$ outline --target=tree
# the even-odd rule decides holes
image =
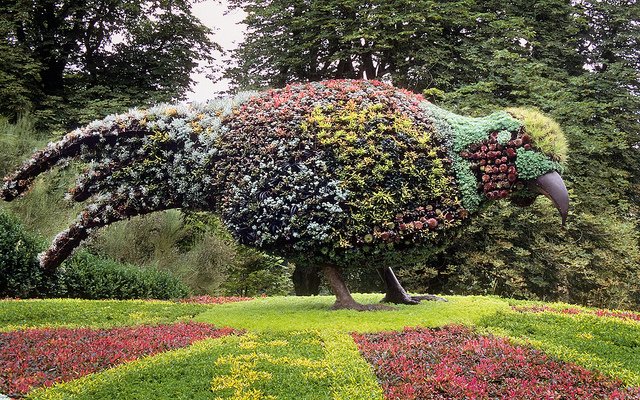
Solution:
[[[31,1],[0,2],[0,30],[2,34],[0,79],[6,81],[16,78],[10,86],[3,86],[5,97],[0,109],[0,114],[10,116],[33,109],[43,111],[42,116],[71,125],[79,120],[93,119],[96,111],[103,112],[146,103],[181,98],[192,82],[190,74],[201,63],[210,62],[217,47],[208,36],[211,32],[192,15],[189,0],[166,1],[162,0],[135,1],[125,0],[41,0]],[[69,115],[59,116],[61,106]]]
[[[453,247],[447,252],[450,256],[438,261],[439,268],[431,282],[437,282],[443,290],[464,291],[465,286],[479,290],[519,297],[554,299],[579,302],[592,305],[637,307],[639,298],[635,288],[624,283],[637,279],[639,255],[637,231],[638,196],[638,139],[639,125],[638,66],[627,56],[635,51],[627,48],[638,36],[638,16],[632,17],[635,2],[580,2],[574,6],[571,19],[548,19],[533,42],[550,49],[556,49],[556,53],[533,51],[528,59],[514,58],[507,63],[503,60],[495,65],[495,73],[472,85],[463,85],[443,97],[444,104],[461,112],[491,109],[511,103],[533,105],[550,114],[564,127],[571,149],[566,178],[575,196],[573,224],[560,236],[547,230],[548,220],[541,214],[529,216],[529,223],[516,228],[512,220],[513,210],[493,210],[497,215],[477,221],[466,241],[470,247]],[[575,39],[569,40],[561,33],[574,21]],[[488,244],[487,238],[498,233],[505,240]],[[593,17],[594,8],[608,12],[607,17]],[[521,234],[528,232],[538,232],[535,240]],[[543,37],[557,38],[544,45]],[[526,13],[526,3],[520,8]],[[536,53],[546,55],[537,59]]]
[[[565,0],[549,0],[545,2],[479,2],[472,0],[461,0],[449,2],[431,0],[388,2],[378,0],[360,1],[298,1],[294,2],[235,0],[230,3],[247,11],[248,35],[233,56],[238,65],[226,73],[239,88],[272,86],[279,87],[288,82],[317,80],[331,78],[361,78],[390,80],[397,86],[420,90],[433,87],[448,91],[464,84],[476,83],[493,74],[494,56],[504,61],[507,53],[516,58],[544,59],[575,74],[582,69],[581,59],[572,47],[577,48],[577,39],[585,28],[583,21],[576,17],[574,8]]]
[[[389,2],[379,0],[367,1],[302,1],[286,2],[278,0],[260,1],[233,0],[229,3],[235,7],[242,7],[247,13],[248,32],[244,41],[233,56],[239,64],[226,72],[235,85],[244,89],[269,86],[281,87],[287,82],[314,81],[330,78],[392,79],[400,86],[411,86],[415,89],[434,80],[441,82],[450,76],[458,74],[460,65],[451,63],[438,63],[438,60],[455,60],[461,57],[458,46],[467,38],[459,33],[475,25],[474,15],[468,12],[469,0],[441,3],[429,0]]]

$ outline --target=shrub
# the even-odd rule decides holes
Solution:
[[[199,293],[210,294],[223,294],[222,286],[228,277],[228,270],[242,263],[241,257],[238,253],[236,244],[230,239],[226,239],[210,232],[207,232],[198,240],[184,253],[180,254],[180,258],[176,259],[171,269],[177,273],[185,283],[186,283],[195,291]]]
[[[53,277],[45,275],[38,265],[37,254],[41,246],[36,238],[28,234],[17,220],[6,212],[0,209],[0,297],[40,297],[43,293],[44,288]]]
[[[42,136],[37,133],[35,126],[35,118],[27,115],[19,118],[13,125],[7,118],[0,116],[0,146],[3,150],[0,154],[0,176],[5,176],[21,163],[21,161],[25,158],[37,147],[43,144]]]
[[[184,227],[182,213],[177,210],[168,210],[139,216],[113,224],[100,231],[88,244],[92,252],[123,263],[130,263],[136,265],[154,265],[161,269],[168,268],[179,260],[181,244],[190,234]]]
[[[429,292],[463,294],[489,294],[522,299],[566,302],[604,308],[640,308],[640,290],[636,284],[640,276],[640,249],[638,245],[638,233],[633,224],[612,213],[612,209],[600,208],[597,215],[576,211],[565,229],[559,229],[556,212],[546,199],[540,199],[527,209],[499,204],[487,210],[470,224],[458,241],[437,259],[433,258],[416,267],[398,271],[399,278],[407,284],[407,290],[418,292]]]
[[[63,278],[67,296],[71,297],[91,299],[143,299],[148,298],[161,299],[184,298],[191,292],[187,286],[169,273],[151,268],[141,268],[128,264],[123,264],[83,252],[72,258],[63,269]]]
[[[285,295],[293,293],[293,284],[291,278],[293,271],[293,266],[280,257],[270,255],[248,248],[241,248],[241,258],[242,262],[230,268],[228,272],[229,276],[223,286],[226,295],[247,296],[270,295]]]
[[[65,266],[56,272],[48,273],[41,269],[36,255],[43,247],[35,237],[27,233],[16,219],[0,208],[0,297],[34,298],[39,297],[71,297],[93,299],[126,299],[147,298],[166,299],[186,297],[191,291],[187,286],[169,273],[150,268],[144,269],[95,256],[85,252],[80,253],[67,262]]]

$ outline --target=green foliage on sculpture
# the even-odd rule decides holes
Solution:
[[[247,93],[202,105],[161,106],[108,117],[74,132],[40,152],[7,180],[0,195],[9,201],[26,190],[34,177],[62,160],[75,157],[92,164],[69,194],[77,201],[93,199],[71,228],[59,235],[41,260],[44,265],[58,265],[92,230],[130,216],[173,207],[218,213],[239,242],[310,264],[361,265],[403,265],[440,249],[484,202],[505,198],[523,187],[522,179],[533,179],[552,170],[559,170],[564,157],[549,144],[562,139],[561,130],[550,143],[528,132],[528,115],[522,121],[503,111],[481,118],[462,117],[434,106],[420,96],[376,81],[336,80],[293,85],[260,93]]]
[[[528,108],[508,108],[506,111],[515,118],[521,121],[532,142],[538,150],[555,161],[563,163],[567,161],[568,144],[563,132],[558,123],[549,117],[534,109]]]

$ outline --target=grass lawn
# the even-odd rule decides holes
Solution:
[[[6,332],[29,328],[56,327],[110,327],[147,324],[165,324],[191,320],[241,330],[243,334],[199,341],[188,347],[146,357],[50,387],[32,390],[26,397],[34,399],[354,399],[383,399],[383,394],[372,368],[360,354],[351,334],[402,330],[406,327],[439,327],[452,324],[472,326],[479,333],[510,337],[514,343],[531,345],[558,359],[568,361],[623,381],[625,385],[640,386],[640,322],[589,313],[567,314],[559,312],[517,312],[511,307],[534,304],[492,297],[472,296],[449,296],[449,302],[425,302],[416,306],[399,306],[397,311],[329,311],[333,296],[262,298],[244,302],[208,305],[151,301],[15,300],[0,301],[0,331]],[[382,295],[354,295],[359,302],[376,303]],[[567,305],[550,305],[559,310]]]

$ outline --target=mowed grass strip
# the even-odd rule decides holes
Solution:
[[[509,301],[495,297],[469,296],[447,296],[448,302],[423,302],[415,306],[398,305],[396,311],[377,311],[361,312],[350,310],[342,310],[334,311],[330,309],[336,298],[332,296],[314,296],[312,297],[286,297],[260,298],[250,302],[225,304],[210,308],[196,317],[195,321],[211,323],[217,326],[225,326],[259,332],[314,330],[322,331],[359,332],[375,332],[389,330],[400,330],[407,326],[435,327],[452,323],[474,325],[484,317],[494,314],[498,311],[510,311]],[[378,303],[384,295],[378,294],[354,294],[354,298],[361,303],[370,304]]]
[[[211,305],[178,303],[166,301],[49,299],[45,300],[0,300],[0,330],[5,331],[33,327],[57,326],[74,327],[103,327],[174,322],[193,319],[199,322],[213,323],[217,326],[259,331],[272,331],[329,330],[347,332],[371,332],[395,329],[399,330],[406,326],[441,326],[449,323],[474,324],[485,316],[510,309],[508,301],[495,297],[469,296],[448,296],[448,302],[427,302],[414,306],[398,305],[396,311],[359,312],[351,310],[334,311],[330,309],[335,300],[334,296],[288,297],[259,298],[251,301]],[[362,303],[377,304],[384,295],[378,294],[354,294],[355,298]]]
[[[32,300],[0,300],[0,331],[8,331],[36,327],[108,327],[147,324],[159,324],[190,320],[198,314],[207,310],[210,306],[199,304],[180,304],[168,301],[116,300],[49,299],[43,300],[36,299]]]
[[[313,400],[342,399],[383,400],[382,394],[371,368],[360,356],[354,342],[348,334],[333,332],[302,331],[282,333],[248,333],[243,336],[201,341],[185,349],[168,352],[47,389],[36,390],[28,395],[27,399],[84,399],[88,400],[117,399],[305,399]]]
[[[632,386],[640,386],[640,322],[628,321],[610,317],[603,317],[586,314],[568,315],[549,312],[537,313],[524,313],[508,311],[485,317],[479,323],[485,330],[499,336],[507,336],[517,343],[528,343],[564,361],[573,362],[586,368],[604,373],[605,375],[620,379],[625,383]]]

